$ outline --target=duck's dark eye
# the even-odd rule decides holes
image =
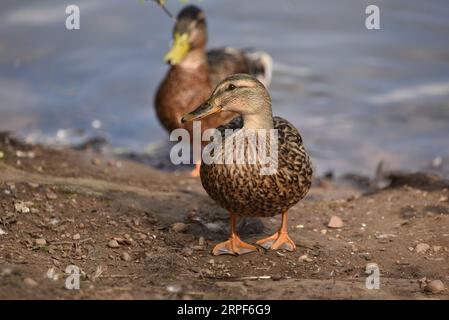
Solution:
[[[231,91],[237,88],[236,87],[234,84],[230,84],[227,89],[227,91]]]

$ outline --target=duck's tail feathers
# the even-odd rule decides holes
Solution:
[[[243,53],[248,61],[250,69],[250,73],[254,76],[260,81],[267,87],[270,85],[272,77],[273,66],[273,62],[272,58],[268,53],[261,51],[256,51],[249,49],[245,49]]]

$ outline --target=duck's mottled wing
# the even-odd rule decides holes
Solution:
[[[270,55],[264,52],[247,49],[242,50],[234,48],[225,48],[221,49],[216,49],[212,50],[207,53],[209,65],[209,74],[212,87],[214,87],[221,81],[228,76],[237,73],[245,73],[253,75],[267,87],[271,83],[272,67],[272,59]]]
[[[277,180],[276,182],[278,186],[284,186],[288,193],[295,195],[292,197],[288,197],[292,204],[292,205],[305,196],[311,186],[312,180],[312,167],[310,159],[305,149],[301,136],[296,128],[286,120],[280,117],[274,117],[274,126],[278,131],[279,138],[278,161],[278,165],[279,169],[277,174],[273,176]]]

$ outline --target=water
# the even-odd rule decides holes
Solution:
[[[333,170],[339,173],[354,172],[372,174],[377,163],[382,159],[390,168],[419,169],[436,157],[449,155],[449,3],[445,0],[420,1],[416,0],[377,1],[347,0],[269,1],[205,0],[199,3],[205,10],[208,18],[210,39],[209,47],[231,46],[259,48],[269,52],[275,61],[273,81],[270,91],[273,99],[274,114],[287,118],[299,128],[319,172]],[[77,0],[81,10],[81,31],[65,30],[65,7],[74,1],[53,0],[29,1],[2,0],[0,7],[0,129],[12,131],[28,140],[51,143],[80,141],[91,136],[104,135],[113,146],[139,152],[156,143],[167,140],[167,134],[159,125],[153,110],[153,95],[167,68],[161,61],[170,41],[172,23],[154,3],[149,2],[142,6],[138,0]],[[365,6],[376,3],[381,9],[381,31],[370,31],[365,28]],[[168,0],[168,6],[175,14],[182,5],[178,1]]]

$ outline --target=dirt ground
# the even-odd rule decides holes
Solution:
[[[290,210],[288,215],[289,233],[299,247],[295,253],[261,251],[237,257],[227,256],[213,257],[210,253],[213,245],[227,238],[228,226],[227,213],[215,205],[202,188],[199,179],[190,178],[187,172],[162,172],[134,162],[86,151],[60,150],[22,144],[3,134],[0,138],[0,299],[11,299],[239,299],[449,299],[449,290],[438,287],[449,285],[449,183],[436,177],[423,174],[390,174],[390,183],[382,189],[365,192],[351,184],[329,179],[317,179],[308,197]],[[239,221],[239,232],[244,240],[253,242],[275,231],[280,222],[279,217]],[[77,265],[81,271],[80,290],[65,289],[67,265]],[[377,264],[380,271],[380,289],[366,289],[366,266],[371,263]],[[344,226],[332,229],[328,224],[332,216],[340,217]]]

